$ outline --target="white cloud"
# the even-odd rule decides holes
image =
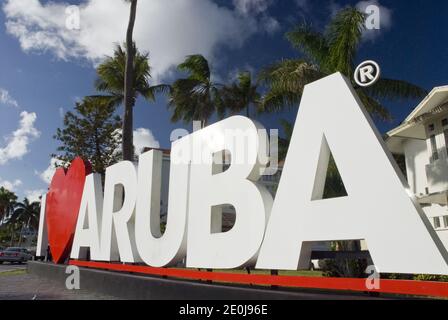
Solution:
[[[239,9],[232,10],[219,6],[210,0],[196,0],[192,1],[178,0],[139,1],[135,33],[135,39],[141,51],[149,51],[153,70],[153,77],[159,78],[184,59],[187,54],[201,53],[212,61],[219,45],[240,46],[248,37],[266,26],[272,30],[274,23],[263,24],[260,17],[242,15],[240,10],[252,10],[256,15],[267,8],[267,0],[236,1]],[[7,32],[17,38],[25,52],[50,52],[62,60],[84,58],[96,64],[107,55],[111,55],[113,51],[113,43],[119,43],[124,41],[129,9],[129,5],[122,1],[114,1],[112,6],[110,0],[84,0],[80,6],[80,30],[70,30],[65,27],[67,3],[32,0],[6,0],[3,9],[6,16],[6,24]]]
[[[241,13],[245,15],[254,14],[259,14],[265,12],[273,2],[272,0],[233,0],[234,5],[237,10]]]
[[[260,20],[264,27],[265,31],[269,34],[273,34],[277,32],[280,28],[280,25],[278,21],[274,18],[266,15],[267,16],[262,17],[261,20]]]
[[[310,8],[310,1],[308,0],[295,0],[295,2],[298,8],[304,11],[308,11]]]
[[[249,17],[258,17],[259,23],[261,30],[265,30],[268,34],[272,34],[276,32],[280,29],[280,25],[278,21],[273,17],[268,14],[268,8],[275,2],[272,0],[233,0],[233,3],[237,12],[238,13],[247,19]]]
[[[371,0],[367,1],[361,1],[355,6],[362,12],[366,12],[366,8],[372,5],[376,5],[379,9],[380,25],[380,30],[365,30],[363,36],[364,40],[374,40],[380,35],[382,30],[387,30],[391,28],[392,22],[392,13],[391,9],[381,5],[378,0]]]
[[[20,159],[29,152],[28,146],[31,141],[39,137],[40,133],[34,126],[37,117],[36,113],[28,113],[27,111],[23,111],[20,115],[21,119],[19,123],[19,128],[6,138],[6,145],[4,148],[0,148],[0,165],[6,164],[8,162],[13,159]]]
[[[41,180],[47,184],[50,184],[54,174],[56,170],[56,167],[59,166],[63,165],[63,163],[62,161],[55,158],[51,158],[49,166],[45,170],[41,172],[37,171],[35,172],[41,179]]]
[[[19,106],[18,102],[14,99],[6,89],[0,88],[0,103],[18,108]]]
[[[160,144],[155,138],[152,132],[148,129],[143,128],[139,128],[135,130],[134,131],[134,136],[133,134],[135,152],[138,156],[139,155],[141,154],[144,148],[160,148]]]
[[[12,181],[2,180],[0,177],[0,187],[3,187],[8,190],[14,192],[16,191],[16,188],[22,185],[22,181],[18,179],[15,179],[17,180],[10,182]]]
[[[35,202],[41,202],[40,197],[47,192],[47,190],[41,189],[37,190],[26,190],[25,193],[26,198],[32,203]]]
[[[160,148],[160,143],[155,137],[151,130],[144,128],[138,128],[133,131],[133,135],[134,149],[136,155],[140,155],[144,148],[153,148],[157,149]],[[122,129],[118,129],[115,131],[116,135],[121,135]],[[114,151],[117,153],[121,152],[121,143],[118,148]]]
[[[330,12],[331,17],[334,17],[339,11],[343,9],[343,6],[342,6],[338,3],[333,0],[331,0],[328,4],[328,8]]]

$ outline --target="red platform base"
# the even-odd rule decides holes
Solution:
[[[162,268],[156,268],[145,266],[111,263],[71,260],[69,265],[106,270],[137,273],[156,276],[163,276],[181,279],[222,282],[236,284],[245,284],[310,289],[362,292],[382,293],[389,294],[408,295],[426,297],[448,298],[448,283],[442,282],[415,281],[401,280],[380,280],[380,288],[368,290],[366,286],[366,279],[336,278],[284,276],[245,274],[199,271],[188,269]]]

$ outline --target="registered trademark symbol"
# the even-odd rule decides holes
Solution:
[[[367,87],[372,85],[376,83],[380,77],[381,73],[381,70],[378,64],[375,61],[369,60],[361,63],[356,69],[354,75],[354,79],[357,84],[362,87]]]

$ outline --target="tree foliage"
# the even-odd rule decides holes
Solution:
[[[125,101],[125,94],[124,85],[126,77],[127,50],[121,46],[117,45],[112,56],[107,57],[97,68],[97,78],[95,82],[95,87],[101,94],[89,97],[96,100],[101,104],[118,106],[123,105]],[[132,137],[133,133],[132,125],[133,119],[133,108],[139,95],[149,102],[155,102],[155,95],[159,92],[165,92],[169,90],[169,86],[161,85],[152,86],[150,83],[151,75],[151,70],[148,53],[140,53],[134,44],[132,47],[133,64],[132,73],[132,86],[130,102],[130,107],[126,108],[122,118],[123,139],[126,134],[127,136],[126,146],[130,143],[133,151],[133,141]],[[127,122],[126,128],[123,127],[125,122]],[[123,152],[124,146],[121,147]]]
[[[216,112],[219,117],[223,117],[225,112],[222,101],[220,90],[221,85],[217,84],[212,81],[210,67],[208,61],[201,55],[192,55],[187,57],[185,61],[178,66],[179,71],[187,73],[187,77],[176,80],[172,85],[170,89],[169,106],[173,113],[171,120],[174,122],[183,121],[187,123],[193,121],[201,121],[203,128],[212,115]]]
[[[10,191],[3,187],[0,187],[0,225],[4,222],[6,218],[8,218],[11,213],[18,198],[17,197],[15,193]]]
[[[127,53],[126,49],[121,46],[117,45],[112,56],[108,56],[97,68],[97,78],[95,82],[95,88],[104,95],[92,96],[92,97],[110,102],[118,106],[124,104],[124,87]],[[134,105],[138,97],[141,96],[150,102],[154,102],[156,93],[163,90],[163,86],[150,86],[151,70],[148,53],[143,53],[139,52],[134,43],[132,54],[134,57],[134,78],[133,82],[134,86],[132,101]]]
[[[57,150],[59,154],[53,156],[65,163],[71,162],[75,157],[79,156],[91,163],[93,171],[99,173],[103,174],[106,168],[119,160],[120,156],[119,148],[121,140],[121,132],[120,134],[121,122],[120,117],[115,114],[116,108],[113,102],[105,100],[100,100],[92,98],[86,98],[81,102],[76,104],[75,108],[76,112],[67,112],[64,118],[64,128],[58,128],[54,138],[61,143]]]
[[[35,202],[31,202],[26,197],[23,202],[16,203],[13,208],[11,217],[8,219],[7,224],[13,224],[18,223],[24,226],[29,227],[35,230],[38,230],[41,204],[37,201]]]
[[[232,84],[228,86],[225,86],[221,89],[222,103],[225,108],[233,114],[245,111],[247,117],[251,117],[251,107],[254,107],[256,112],[260,111],[259,110],[259,106],[261,101],[261,96],[258,92],[258,87],[257,82],[253,80],[250,72],[247,71],[238,73],[237,81]]]
[[[268,111],[277,111],[287,107],[298,106],[305,85],[335,72],[340,72],[351,80],[355,67],[355,63],[365,27],[366,15],[354,8],[348,7],[337,13],[327,26],[325,32],[318,32],[306,24],[300,25],[285,35],[290,42],[304,57],[300,59],[285,59],[277,62],[263,70],[260,74],[260,80],[269,86],[269,91],[263,99],[263,110]],[[382,78],[376,84],[368,88],[356,88],[357,93],[367,109],[372,115],[384,120],[391,119],[390,111],[379,101],[383,99],[396,99],[421,98],[428,94],[425,90],[406,81]]]

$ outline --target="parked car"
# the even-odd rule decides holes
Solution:
[[[24,263],[27,261],[31,260],[33,257],[31,253],[26,249],[24,248],[14,247],[10,247],[5,250],[0,252],[0,264],[3,264],[4,262],[17,263]]]

